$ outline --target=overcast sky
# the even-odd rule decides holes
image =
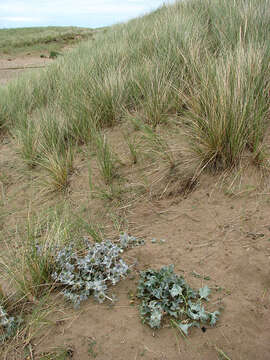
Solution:
[[[35,26],[68,26],[97,27],[109,25],[127,20],[155,9],[162,5],[165,2],[170,2],[170,0],[92,0],[0,0],[0,28],[26,27]]]

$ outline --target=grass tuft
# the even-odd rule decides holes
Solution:
[[[45,192],[62,192],[68,189],[69,181],[69,177],[72,173],[73,169],[74,149],[70,147],[65,151],[61,152],[56,148],[49,150],[44,150],[41,160],[38,163],[42,169],[46,170],[46,175],[40,180]]]
[[[101,174],[106,184],[112,184],[114,177],[115,179],[116,173],[116,159],[108,143],[106,136],[99,133],[98,132],[95,139],[97,155],[97,159],[100,171]]]

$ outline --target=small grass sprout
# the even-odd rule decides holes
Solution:
[[[114,177],[115,179],[116,173],[116,161],[115,156],[112,151],[105,135],[97,134],[95,141],[96,143],[97,155],[97,159],[101,175],[102,175],[104,180],[106,184],[112,184]]]
[[[139,156],[140,145],[140,141],[136,135],[132,137],[130,134],[126,133],[124,136],[125,141],[128,146],[130,152],[130,156],[133,163],[134,164],[136,164],[138,162]]]

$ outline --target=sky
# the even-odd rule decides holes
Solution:
[[[35,26],[76,26],[93,28],[111,25],[117,23],[126,21],[130,19],[146,13],[157,8],[166,2],[174,2],[169,0],[0,0],[0,28],[30,27]]]

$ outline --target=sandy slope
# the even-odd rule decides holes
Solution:
[[[17,77],[24,72],[29,71],[37,71],[41,68],[50,64],[53,60],[46,58],[41,58],[37,56],[28,55],[20,57],[12,57],[0,58],[0,85],[8,83],[11,80]]]
[[[32,342],[37,360],[39,354],[64,347],[72,348],[74,360],[84,360],[94,358],[98,360],[124,360],[128,359],[163,360],[208,360],[227,359],[217,354],[220,349],[228,355],[228,359],[239,360],[265,360],[270,358],[270,269],[270,201],[269,182],[260,185],[260,177],[256,168],[247,169],[239,187],[234,187],[229,194],[218,177],[202,176],[196,189],[186,197],[179,196],[158,200],[150,199],[146,196],[132,206],[127,208],[125,213],[129,234],[146,238],[146,245],[127,251],[126,260],[137,258],[137,265],[133,272],[133,277],[122,281],[112,289],[119,300],[113,308],[108,304],[98,305],[91,299],[83,304],[79,310],[73,310],[72,306],[66,305],[60,321],[42,336]],[[207,284],[212,290],[211,300],[208,308],[212,309],[223,308],[217,327],[209,328],[204,333],[199,329],[192,329],[190,337],[185,340],[166,320],[162,329],[155,331],[141,323],[137,307],[139,303],[135,296],[131,301],[130,293],[135,295],[139,271],[148,268],[159,269],[162,265],[174,264],[176,273],[183,275],[191,286],[197,288]],[[11,179],[17,179],[20,172],[19,160],[14,157],[12,144],[1,144],[0,167],[6,174],[5,199],[5,211],[13,216],[6,216],[2,225],[3,231],[14,222],[20,221],[27,209],[27,198],[32,191],[27,182],[21,181],[21,188]],[[76,207],[83,202],[89,191],[87,181],[87,164],[82,158],[78,170],[72,179],[69,200]],[[94,199],[87,211],[93,210],[97,205]],[[19,359],[17,353],[7,359]],[[157,243],[150,242],[155,236]],[[165,239],[165,243],[160,243],[159,239]],[[199,278],[193,274],[201,274]]]

